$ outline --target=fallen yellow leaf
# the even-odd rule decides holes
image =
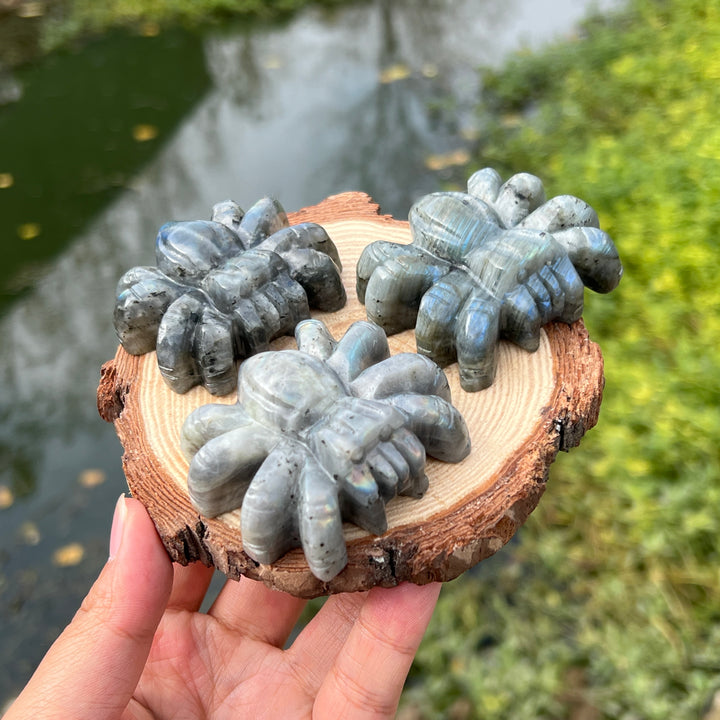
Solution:
[[[53,554],[53,563],[60,567],[68,567],[77,565],[83,560],[85,552],[84,547],[79,543],[71,543],[57,549]]]
[[[156,126],[149,124],[139,124],[134,126],[132,131],[133,139],[138,142],[144,142],[152,140],[156,138],[159,132]]]
[[[95,487],[104,483],[106,476],[103,470],[97,469],[85,469],[78,477],[78,483],[84,487]]]
[[[0,510],[8,508],[14,503],[14,495],[11,489],[4,485],[0,485]]]
[[[467,164],[470,160],[470,155],[467,150],[461,148],[447,153],[431,155],[426,158],[425,164],[428,169],[435,171],[445,169],[449,167]]]
[[[382,70],[379,77],[380,83],[386,84],[405,79],[411,75],[411,69],[406,65],[401,63],[397,63]]]
[[[41,232],[41,226],[37,223],[29,222],[31,223],[26,223],[18,227],[17,231],[19,236],[23,240],[31,240],[39,236]]]
[[[14,183],[14,179],[12,173],[0,173],[0,189],[6,189],[12,187]]]

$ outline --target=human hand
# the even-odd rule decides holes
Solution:
[[[306,602],[248,579],[227,582],[207,614],[198,612],[212,577],[212,569],[199,564],[173,567],[150,519],[140,501],[121,497],[116,507],[110,544],[110,558],[73,620],[57,640],[3,720],[69,718],[76,720],[230,718],[293,718],[298,717],[393,718],[407,673],[437,601],[440,585],[401,585],[395,588],[331,596],[287,650],[283,648]]]

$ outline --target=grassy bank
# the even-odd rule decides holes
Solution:
[[[557,44],[540,53],[516,57],[500,72],[486,73],[483,113],[487,128],[476,166],[494,165],[505,174],[527,170],[543,177],[549,196],[569,192],[589,201],[618,245],[625,265],[625,278],[612,296],[586,296],[585,320],[605,355],[607,384],[600,422],[579,448],[555,463],[546,495],[514,545],[472,574],[448,586],[414,670],[416,683],[404,696],[420,717],[464,717],[501,718],[698,718],[720,684],[720,292],[718,288],[720,211],[720,7],[697,0],[633,0],[622,14],[588,22],[579,38]]]
[[[256,21],[274,21],[290,15],[308,4],[331,6],[344,5],[343,0],[202,0],[156,0],[152,2],[133,0],[110,0],[100,3],[90,0],[60,0],[58,11],[46,26],[43,40],[45,47],[53,47],[63,43],[69,38],[102,32],[117,26],[135,26],[146,32],[154,32],[154,27],[159,23],[207,24],[214,21],[235,18]]]
[[[111,0],[102,3],[91,0],[47,0],[41,3],[28,0],[7,0],[0,4],[0,68],[17,66],[35,60],[46,53],[71,44],[84,42],[90,37],[120,28],[125,28],[145,36],[155,36],[164,28],[180,25],[187,27],[205,26],[234,19],[246,22],[275,22],[288,17],[305,6],[312,5],[329,8],[348,4],[347,0]]]

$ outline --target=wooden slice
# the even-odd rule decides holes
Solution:
[[[422,499],[396,498],[387,505],[388,531],[381,536],[373,536],[348,523],[344,528],[349,560],[347,567],[327,584],[312,576],[300,549],[293,550],[271,565],[260,565],[243,553],[239,510],[211,519],[199,515],[188,499],[186,480],[188,465],[178,449],[181,425],[192,410],[209,402],[235,402],[235,394],[217,399],[198,387],[183,395],[174,394],[161,379],[153,352],[136,358],[119,348],[115,358],[103,366],[97,402],[102,418],[113,422],[125,450],[123,463],[131,493],[145,504],[172,559],[183,564],[198,560],[215,566],[234,580],[246,575],[279,590],[307,598],[338,592],[364,590],[377,585],[392,586],[404,581],[419,583],[450,580],[504,546],[536,506],[544,490],[549,468],[558,451],[576,446],[586,431],[597,422],[603,387],[603,363],[599,347],[591,341],[581,320],[572,325],[552,324],[544,329],[539,350],[530,354],[509,343],[501,343],[496,381],[488,390],[468,394],[460,388],[457,364],[446,368],[455,403],[471,431],[472,453],[459,465],[428,459],[429,490]],[[378,215],[379,208],[364,194],[347,192],[290,215],[291,222],[315,221],[323,225],[338,247],[344,265],[343,276],[348,295],[347,307],[334,314],[315,313],[338,339],[352,322],[367,316],[355,293],[355,266],[362,249],[372,241],[410,242],[409,224]],[[415,351],[414,334],[410,330],[389,338],[392,352]],[[275,349],[296,347],[291,337],[274,342]]]

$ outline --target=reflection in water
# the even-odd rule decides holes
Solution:
[[[101,422],[94,408],[100,364],[112,356],[116,345],[111,325],[115,282],[128,267],[152,262],[152,238],[163,221],[206,217],[212,204],[229,196],[247,207],[263,194],[273,194],[291,211],[343,190],[362,190],[373,196],[385,211],[404,218],[414,198],[438,188],[442,178],[427,167],[427,157],[464,147],[475,131],[473,108],[479,91],[476,67],[497,62],[523,38],[536,42],[571,25],[582,5],[558,0],[384,2],[328,13],[310,9],[285,27],[256,33],[211,33],[204,38],[204,58],[213,85],[149,165],[83,230],[26,297],[20,298],[0,320],[0,482],[16,501],[0,514],[0,612],[4,634],[0,659],[8,670],[0,676],[0,704],[21,686],[60,628],[68,621],[106,555],[108,526],[115,498],[125,487],[120,464],[120,449],[111,427]],[[60,557],[81,559],[78,565],[54,567],[53,551],[70,546]],[[104,484],[77,482],[87,468],[97,468]]]
[[[211,82],[204,68],[201,37],[189,33],[174,31],[150,38],[115,33],[101,41],[91,41],[81,50],[51,54],[36,66],[18,68],[17,75],[25,90],[20,102],[0,109],[0,174],[7,182],[0,182],[0,235],[3,245],[3,262],[0,266],[0,314],[44,273],[48,264],[70,243],[91,217],[107,206],[121,188],[155,155],[158,143],[167,138],[189,110],[203,95]],[[175,72],[181,64],[184,72]]]

